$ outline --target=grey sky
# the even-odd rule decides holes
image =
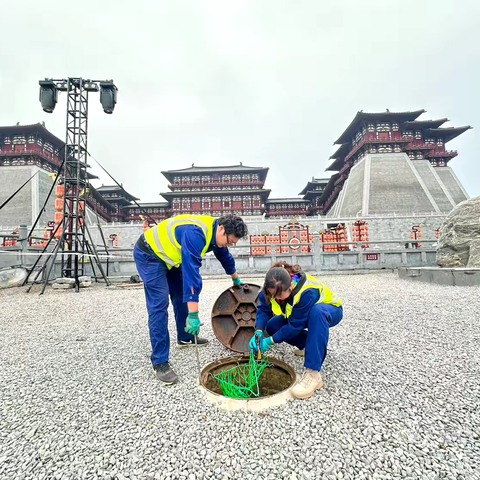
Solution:
[[[2,6],[2,45],[0,49],[0,125],[45,121],[47,128],[63,140],[65,119],[65,95],[52,115],[44,114],[38,101],[38,80],[45,77],[83,76],[89,78],[113,78],[120,89],[116,111],[110,116],[104,114],[96,97],[90,103],[89,150],[129,192],[146,201],[161,201],[158,192],[167,190],[167,182],[159,171],[196,165],[218,165],[236,163],[270,167],[266,187],[272,189],[271,197],[295,196],[312,176],[322,177],[335,142],[358,110],[370,111],[427,109],[422,118],[450,118],[449,126],[471,125],[475,127],[447,145],[461,154],[450,163],[471,196],[480,195],[480,167],[475,138],[480,128],[479,84],[480,6],[479,1],[425,0],[334,1],[308,0],[188,0],[84,1],[79,4],[62,1],[19,0]],[[104,184],[111,183],[106,175],[95,169]],[[84,16],[75,13],[84,4]]]

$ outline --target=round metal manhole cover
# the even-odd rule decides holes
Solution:
[[[261,288],[260,286],[252,284],[243,284],[239,286],[233,286],[224,291],[217,299],[213,306],[212,315],[212,327],[215,335],[222,344],[231,350],[241,353],[247,353],[250,351],[248,344],[251,338],[254,334],[254,330],[256,317],[256,309]]]

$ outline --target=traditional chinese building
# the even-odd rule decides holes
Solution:
[[[132,204],[122,207],[125,213],[124,222],[132,221],[136,223],[143,222],[143,220],[150,222],[152,218],[157,222],[161,221],[168,217],[167,210],[169,206],[168,202],[155,202],[145,203]]]
[[[292,217],[308,215],[310,210],[310,201],[295,197],[293,198],[286,198],[270,199],[266,201],[266,216],[272,218],[283,217],[288,216]]]
[[[125,208],[131,206],[133,200],[139,200],[138,198],[128,193],[124,188],[116,185],[107,186],[103,185],[97,189],[97,190],[103,198],[107,200],[113,207],[113,210],[111,214],[112,221],[123,222],[128,220],[128,216],[131,212]]]
[[[197,167],[193,165],[189,168],[178,170],[163,171],[162,174],[167,178],[171,192],[161,193],[169,204],[167,211],[168,216],[183,213],[201,213],[215,216],[219,216],[229,213],[246,216],[253,215],[262,215],[265,210],[266,203],[270,190],[263,188],[269,168],[243,166],[240,162],[240,165],[217,167]]]
[[[448,212],[458,203],[466,199],[468,195],[448,163],[457,155],[457,151],[447,150],[445,144],[471,128],[470,126],[456,127],[441,127],[448,119],[424,120],[418,119],[426,110],[420,110],[409,112],[387,112],[373,113],[358,112],[348,127],[336,141],[339,146],[337,150],[330,158],[334,161],[326,170],[336,172],[329,180],[322,195],[318,201],[321,207],[321,213],[336,216],[349,216],[373,214],[384,214]]]
[[[26,182],[25,187],[0,211],[0,225],[15,226],[23,223],[30,225],[34,222],[45,202],[53,182],[53,172],[57,172],[63,160],[64,154],[64,142],[47,130],[44,124],[37,123],[30,125],[0,126],[0,204],[5,200]],[[110,214],[113,207],[97,193],[93,187],[90,187],[86,197],[87,203],[93,211],[96,207],[99,216],[107,221],[111,220]],[[44,225],[54,217],[54,196],[52,196],[40,218],[40,225]],[[88,172],[89,179],[98,178]]]
[[[321,213],[322,208],[321,206],[320,199],[322,196],[329,181],[329,178],[316,178],[312,177],[312,180],[308,182],[304,189],[298,194],[303,196],[304,200],[309,202],[309,206],[308,213],[315,215]]]

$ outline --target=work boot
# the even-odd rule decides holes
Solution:
[[[193,338],[190,340],[186,341],[182,340],[178,340],[177,342],[177,346],[181,348],[184,347],[188,347],[195,346],[195,342]],[[203,338],[197,337],[197,345],[200,346],[204,346],[208,344],[209,342],[208,340]]]
[[[178,378],[176,374],[173,370],[168,362],[164,362],[164,363],[153,365],[154,373],[157,379],[168,385],[174,384],[178,382]]]
[[[293,350],[294,355],[304,357],[305,355],[305,349],[294,349],[294,352]]]
[[[299,383],[292,388],[292,395],[297,398],[304,399],[311,397],[315,391],[315,390],[320,389],[323,385],[322,377],[319,371],[314,370],[306,368],[303,376]]]

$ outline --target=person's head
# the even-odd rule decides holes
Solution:
[[[273,264],[272,266],[266,275],[263,290],[264,294],[268,301],[274,298],[278,300],[284,300],[289,297],[294,287],[292,279],[292,275],[300,272],[302,268],[298,265],[291,265],[283,261],[281,261]]]
[[[218,220],[218,224],[215,239],[215,244],[219,247],[227,247],[236,244],[239,240],[244,238],[248,233],[247,227],[243,219],[237,216],[229,214],[221,217]]]

